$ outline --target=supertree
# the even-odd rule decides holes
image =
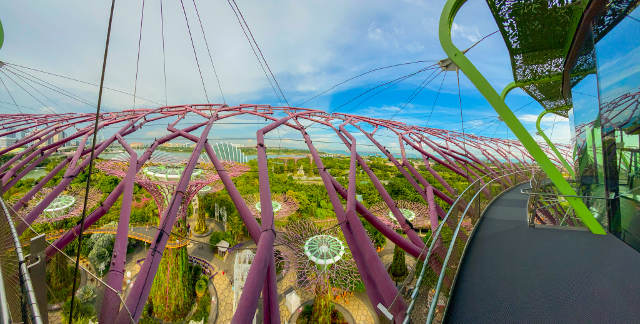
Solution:
[[[206,218],[207,216],[205,210],[199,206],[199,197],[204,194],[208,192],[212,191],[213,187],[208,185],[198,191],[197,195],[194,196],[192,204],[193,208],[193,213],[196,218],[196,224],[194,228],[194,232],[202,234],[203,233],[207,233],[208,229],[208,225],[206,223]]]
[[[193,293],[192,281],[186,246],[174,249],[169,249],[164,253],[152,286],[149,296],[154,316],[166,320],[176,320],[186,315],[191,308]],[[163,215],[175,191],[184,169],[183,163],[162,153],[159,158],[152,159],[142,167],[135,177],[135,182],[151,194],[159,210],[159,218]],[[184,193],[184,197],[181,201],[177,214],[179,221],[177,226],[173,228],[172,233],[182,236],[188,235],[187,220],[187,210],[191,201],[197,193],[211,183],[219,179],[218,173],[213,165],[201,159],[197,167],[194,171]],[[124,160],[119,158],[97,162],[97,168],[110,175],[124,178],[129,167],[126,156]],[[224,162],[224,168],[234,177],[249,169],[246,165],[230,162]]]
[[[431,215],[428,206],[421,203],[402,200],[396,200],[396,206],[407,221],[411,223],[414,228],[419,229],[428,229],[430,226],[430,221]],[[370,207],[371,212],[379,218],[384,223],[398,230],[402,228],[390,209],[384,202],[379,202]]]
[[[357,268],[349,250],[345,245],[336,227],[324,229],[307,219],[300,219],[289,222],[282,233],[278,235],[277,244],[282,246],[275,254],[281,254],[281,258],[275,257],[296,273],[296,283],[298,287],[314,291],[319,288],[325,290],[334,287],[346,291],[353,291],[361,284]]]
[[[271,201],[275,219],[284,219],[292,215],[298,210],[299,206],[296,200],[284,193],[274,194],[273,193]],[[256,218],[261,218],[261,213],[260,200],[257,194],[255,195],[250,195],[245,197],[245,201],[247,202],[249,208]]]
[[[55,198],[44,210],[41,217],[37,218],[33,224],[46,223],[52,223],[66,219],[80,216],[83,208],[83,201],[85,196],[85,192],[84,188],[71,187],[71,188]],[[53,190],[50,188],[46,188],[36,194],[32,203],[28,204],[25,208],[18,211],[18,215],[23,218],[34,207],[48,194]],[[102,193],[97,188],[90,187],[87,202],[87,209],[91,209],[99,203]]]
[[[167,161],[165,156],[161,159],[152,159],[142,167],[141,172],[138,172],[135,177],[135,182],[151,194],[158,208],[160,216],[164,213],[174,191],[180,179],[184,167],[182,161],[175,162],[171,160]],[[220,179],[219,175],[212,164],[208,163],[201,159],[199,164],[193,173],[185,191],[185,195],[182,201],[178,213],[180,219],[186,219],[188,205],[192,200],[196,194],[206,186]],[[98,162],[95,166],[107,174],[123,178],[126,174],[129,164],[119,159],[112,159]],[[245,164],[223,161],[224,169],[233,177],[237,176],[250,169]]]
[[[302,219],[289,222],[286,227],[284,233],[278,236],[277,243],[282,245],[283,249],[276,249],[276,260],[287,264],[296,274],[296,285],[300,288],[310,291],[315,296],[309,320],[314,323],[329,323],[334,311],[332,299],[341,295],[352,292],[362,285],[356,265],[350,253],[336,227],[324,229],[307,219]]]

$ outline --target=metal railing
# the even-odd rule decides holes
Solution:
[[[560,194],[555,185],[548,180],[544,172],[538,171],[531,176],[529,189],[522,189],[520,193],[529,195],[528,208],[528,224],[532,227],[543,225],[544,226],[551,226],[573,228],[586,228],[569,203],[565,198],[600,199],[606,199],[605,197],[570,195],[564,195]]]
[[[520,170],[489,179],[486,183],[482,184],[489,175],[477,179],[466,188],[455,200],[431,237],[435,238],[439,237],[444,225],[447,221],[454,213],[463,207],[458,204],[462,201],[466,201],[465,197],[470,198],[467,203],[458,220],[441,267],[436,286],[428,308],[428,312],[426,316],[426,323],[433,323],[443,282],[447,272],[449,260],[451,259],[463,223],[467,214],[475,203],[476,209],[475,217],[476,225],[481,215],[481,211],[488,206],[493,199],[500,193],[518,184],[527,180],[526,173],[534,173],[537,168],[529,168],[531,169]],[[423,282],[427,268],[438,241],[436,238],[430,241],[428,250],[423,262],[421,271],[411,295],[411,300],[407,310],[407,314],[403,322],[405,324],[409,323],[420,291],[423,286]],[[495,182],[498,180],[513,176],[509,181],[513,180],[513,185],[508,187]],[[493,194],[482,202],[482,193],[488,187],[499,190],[490,190]],[[468,240],[467,240],[458,252],[461,258],[464,253]],[[454,282],[449,285],[452,289]],[[521,177],[523,173],[526,177]],[[471,188],[476,188],[475,192]]]
[[[4,201],[0,197],[0,215],[0,242],[2,242],[2,251],[0,251],[0,278],[2,282],[0,286],[2,296],[1,307],[1,319],[3,323],[18,322],[39,324],[43,322],[41,316],[36,300],[35,293],[27,266],[27,264],[17,232],[11,219],[9,211]]]

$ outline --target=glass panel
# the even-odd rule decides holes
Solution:
[[[635,9],[596,44],[600,106],[600,120],[602,127],[602,139],[604,158],[604,168],[606,180],[606,191],[609,198],[607,202],[610,224],[610,231],[635,248],[640,250],[640,179],[640,167],[639,163],[640,153],[640,34],[639,9]]]
[[[600,125],[598,118],[599,108],[597,79],[595,74],[589,74],[572,87],[572,94],[574,106],[572,114],[572,121],[574,128],[575,148],[574,146],[576,177],[576,188],[579,195],[586,196],[583,200],[587,206],[602,225],[608,227],[605,209],[604,191],[604,179],[602,155],[602,147]]]

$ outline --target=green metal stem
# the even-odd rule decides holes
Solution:
[[[552,141],[549,139],[541,128],[541,121],[544,115],[550,112],[544,109],[539,115],[536,122],[536,126],[538,133],[545,141],[553,151],[557,157],[561,162],[572,178],[575,178],[575,173],[571,167],[558,150]]]
[[[4,33],[1,21],[0,22],[0,48],[1,50],[4,40]]]
[[[510,83],[506,85],[504,89],[502,91],[500,96],[503,101],[505,101],[505,99],[508,94],[512,90],[519,87],[518,86],[515,82],[510,82]]]
[[[492,106],[505,123],[511,130],[558,189],[561,194],[567,196],[578,196],[574,190],[539,146],[491,85],[470,61],[453,43],[451,36],[451,32],[453,21],[458,11],[467,0],[447,0],[442,12],[439,27],[439,37],[442,47],[448,56],[469,79]],[[607,234],[600,224],[599,224],[580,198],[566,198],[587,228],[594,234]]]
[[[544,111],[538,116],[536,123],[536,127],[540,135],[554,152],[572,178],[575,178],[575,174],[573,170],[561,154],[557,149],[553,142],[549,139],[541,128],[540,123],[543,116],[550,112],[546,110],[542,110]],[[515,82],[511,82],[503,89],[500,95],[502,101],[506,103],[505,99],[509,92],[514,89],[519,87]]]

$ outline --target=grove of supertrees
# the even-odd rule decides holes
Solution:
[[[155,317],[163,320],[174,321],[184,317],[191,310],[193,295],[192,273],[188,259],[187,247],[165,249],[150,291],[149,301]],[[135,176],[135,182],[151,194],[158,208],[158,225],[174,193],[184,170],[184,162],[176,158],[172,158],[165,153],[159,158],[152,157]],[[186,237],[190,234],[187,222],[188,209],[192,199],[206,186],[220,179],[212,164],[201,159],[192,173],[179,206],[177,217],[177,224],[173,228],[171,233],[178,237]],[[98,162],[96,166],[104,173],[122,178],[126,177],[129,166],[127,159],[120,158]],[[238,163],[223,161],[222,165],[232,178],[247,170],[246,166]]]
[[[400,122],[339,113],[330,114],[314,109],[252,105],[233,106],[213,104],[201,104],[130,110],[100,114],[97,130],[120,128],[110,132],[92,148],[88,140],[94,133],[94,114],[0,114],[0,137],[27,131],[24,137],[0,152],[5,154],[22,147],[0,166],[3,194],[46,159],[70,141],[79,141],[73,153],[65,157],[11,205],[14,210],[24,213],[16,228],[20,234],[37,220],[57,197],[64,194],[74,179],[85,174],[91,162],[90,155],[99,156],[109,147],[119,145],[130,154],[128,163],[116,162],[108,169],[117,170],[121,180],[110,189],[96,208],[89,210],[83,224],[76,224],[55,240],[46,252],[49,259],[77,238],[82,229],[96,224],[118,201],[119,215],[109,270],[103,281],[114,289],[105,289],[99,314],[100,321],[122,323],[139,320],[153,288],[154,278],[174,269],[162,263],[168,242],[186,215],[187,202],[206,184],[219,179],[232,201],[251,239],[257,246],[255,255],[233,321],[243,324],[252,320],[261,295],[264,321],[272,324],[280,321],[274,253],[276,238],[275,218],[265,135],[279,127],[299,135],[321,184],[326,193],[337,222],[335,238],[344,244],[345,255],[350,254],[371,306],[385,307],[398,318],[403,318],[407,307],[377,253],[364,225],[373,228],[413,258],[424,259],[424,240],[406,219],[395,200],[357,149],[356,137],[371,143],[407,183],[403,190],[411,190],[427,208],[430,228],[436,228],[459,193],[436,169],[442,168],[470,182],[484,183],[494,177],[505,188],[527,178],[534,162],[518,141],[484,137],[446,130],[408,125]],[[144,170],[158,146],[177,139],[194,142],[188,158],[174,173],[168,195],[153,193],[160,211],[158,228],[138,273],[127,293],[124,308],[120,305],[134,184],[169,182],[168,177],[151,180]],[[268,122],[255,133],[260,210],[260,223],[232,180],[233,174],[217,156],[208,138],[217,123],[229,118],[259,118]],[[324,137],[333,136],[347,152],[349,171],[343,178],[338,179],[328,171],[311,137],[321,129]],[[398,223],[398,229],[381,219],[356,198],[356,176],[359,172],[367,177]],[[127,137],[134,137],[150,123],[169,121],[165,134],[155,139],[140,153],[133,150]],[[198,185],[197,170],[208,170],[199,162],[203,152],[211,163],[211,178]],[[39,202],[33,204],[36,194],[45,188],[51,188]],[[174,251],[177,264],[184,260],[180,252]],[[62,139],[52,139],[64,131],[68,132]],[[439,262],[428,262],[436,272]],[[482,190],[483,195],[490,196],[492,191]],[[391,144],[399,149],[391,153]],[[389,143],[389,136],[398,142]],[[385,129],[385,137],[378,136]]]

